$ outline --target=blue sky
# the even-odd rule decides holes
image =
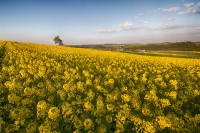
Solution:
[[[200,0],[0,0],[0,40],[9,40],[27,42],[43,43],[54,44],[53,39],[58,34],[65,44],[91,44],[114,43],[152,43],[163,42],[192,41],[200,41]]]

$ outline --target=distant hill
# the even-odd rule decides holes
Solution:
[[[150,44],[143,46],[140,47],[140,49],[144,49],[148,51],[155,51],[162,50],[166,51],[164,50],[171,51],[200,51],[200,45],[198,45],[193,42],[175,42],[177,43],[163,44]]]
[[[93,44],[87,45],[71,45],[71,47],[86,48],[98,49],[103,50],[119,51],[130,52],[134,52],[138,50],[138,49],[148,51],[200,51],[200,42],[192,42],[188,41],[186,42],[181,42],[169,43],[171,42],[148,44],[99,44],[91,45]]]

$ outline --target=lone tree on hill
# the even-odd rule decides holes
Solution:
[[[62,46],[63,45],[64,45],[62,41],[59,37],[60,36],[56,36],[53,40],[55,41],[55,44],[58,44]]]

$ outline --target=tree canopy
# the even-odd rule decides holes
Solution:
[[[58,44],[62,46],[63,45],[64,45],[62,41],[59,36],[57,36],[53,39],[55,42],[55,44]]]

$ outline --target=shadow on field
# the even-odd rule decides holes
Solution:
[[[0,48],[0,69],[2,68],[3,58],[4,60],[6,50],[6,46],[4,45],[3,44]]]

